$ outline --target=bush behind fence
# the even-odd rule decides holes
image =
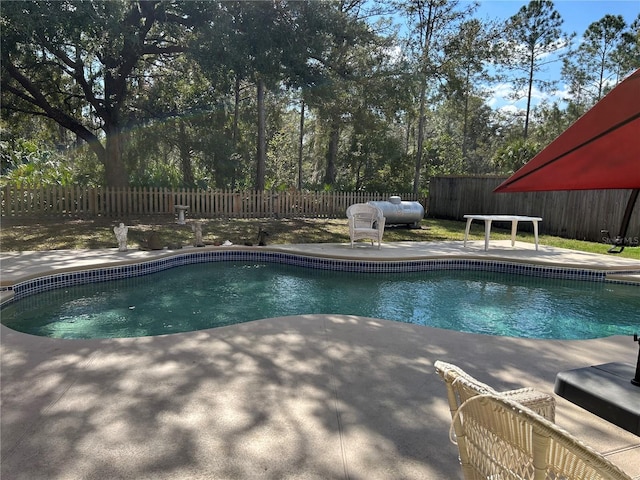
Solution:
[[[365,192],[309,192],[293,190],[281,192],[181,189],[145,187],[141,188],[96,188],[51,186],[31,189],[23,189],[6,186],[1,191],[1,216],[6,217],[28,217],[51,216],[89,218],[101,216],[108,217],[128,217],[144,215],[163,215],[176,213],[175,205],[187,205],[189,216],[207,218],[255,218],[274,217],[291,218],[298,217],[321,218],[344,218],[346,209],[351,204],[370,201],[385,200],[392,194]],[[420,201],[417,195],[401,193],[402,200]]]
[[[433,177],[430,182],[429,213],[432,217],[463,220],[463,214],[515,214],[543,217],[540,227],[541,233],[575,239],[599,242],[603,241],[601,230],[608,230],[613,238],[618,234],[631,190],[595,190],[507,193],[493,193],[493,191],[506,177],[451,177]],[[636,204],[626,237],[636,238],[640,236],[640,204]],[[523,229],[529,226],[523,223]]]

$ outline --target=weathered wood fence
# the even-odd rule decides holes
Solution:
[[[351,192],[320,192],[290,191],[279,192],[184,189],[177,190],[166,188],[94,188],[53,186],[33,189],[22,189],[8,186],[1,189],[1,216],[6,217],[62,216],[89,218],[98,216],[113,217],[174,214],[176,205],[187,205],[189,216],[205,218],[222,218],[307,217],[320,218],[343,217],[348,206],[354,203],[388,199],[391,193]],[[408,193],[401,193],[403,200],[419,201],[418,196]]]
[[[30,189],[23,189],[7,186],[0,189],[0,214],[4,217],[35,217],[39,216],[91,218],[100,216],[125,218],[134,216],[176,214],[175,205],[188,205],[188,216],[206,218],[262,218],[271,217],[294,218],[339,218],[344,216],[346,208],[354,203],[388,199],[391,194],[399,194],[403,200],[422,202],[430,217],[462,220],[464,214],[517,214],[543,217],[540,227],[542,233],[592,241],[602,241],[601,230],[608,230],[613,237],[618,233],[631,190],[595,190],[496,194],[492,191],[507,177],[473,177],[453,176],[431,178],[429,199],[406,193],[337,192],[311,192],[294,190],[281,192],[151,188],[113,188],[63,187],[55,186]],[[627,235],[632,238],[640,237],[640,205],[635,205]],[[520,228],[529,228],[526,223]]]
[[[612,236],[618,235],[619,230],[631,190],[600,190],[506,193],[497,194],[492,191],[507,177],[435,177],[430,180],[429,215],[433,217],[462,220],[464,214],[513,214],[539,216],[543,218],[539,228],[542,233],[576,239],[602,242],[601,230],[608,230]],[[633,238],[640,238],[640,204],[634,208],[627,236]],[[521,228],[528,228],[525,223]]]

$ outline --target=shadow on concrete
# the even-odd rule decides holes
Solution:
[[[23,479],[45,478],[262,479],[417,479],[460,478],[456,447],[447,440],[450,419],[443,386],[432,366],[437,358],[456,364],[500,390],[526,385],[551,393],[556,372],[577,366],[633,359],[634,345],[624,337],[579,341],[547,341],[476,335],[373,319],[340,315],[311,315],[261,320],[217,329],[157,337],[101,340],[61,340],[29,336],[1,327],[2,339],[2,478]],[[558,423],[599,450],[626,448],[638,444],[638,438],[559,399]]]

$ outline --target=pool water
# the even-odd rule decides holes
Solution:
[[[267,263],[216,262],[178,267],[142,277],[70,287],[38,294],[14,302],[2,309],[2,323],[13,329],[36,335],[60,338],[114,338],[158,335],[199,330],[272,317],[306,314],[344,314],[371,317],[468,332],[518,337],[556,339],[583,339],[635,333],[640,329],[640,288],[630,285],[545,279],[520,275],[470,271],[452,271],[401,273],[349,273]]]

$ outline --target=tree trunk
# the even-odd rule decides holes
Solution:
[[[186,132],[184,122],[179,121],[179,137],[178,146],[180,154],[181,168],[183,176],[183,183],[184,187],[189,187],[191,188],[195,186],[193,171],[191,160],[191,150],[189,147],[190,143]]]
[[[528,90],[526,111],[524,131],[523,139],[527,139],[528,135],[528,130],[530,113],[533,81],[534,67],[534,58],[532,54],[531,58],[529,74]]]
[[[106,137],[104,162],[105,172],[105,182],[108,187],[127,187],[129,184],[129,179],[122,157],[121,133],[119,128],[115,126],[105,128]]]
[[[257,161],[257,167],[256,182],[255,186],[256,190],[261,191],[265,190],[266,157],[266,118],[264,99],[264,81],[260,78],[258,78],[257,85],[257,97],[258,119],[257,146],[257,153],[256,157]]]
[[[327,153],[327,162],[324,183],[328,185],[334,185],[336,181],[337,173],[336,167],[340,132],[340,120],[338,115],[331,121],[331,127],[328,150]]]
[[[464,161],[468,167],[469,165],[467,156],[468,146],[468,128],[469,106],[469,102],[470,80],[469,82],[470,74],[468,68],[467,69],[465,78],[464,97],[464,103],[463,126],[462,153]]]
[[[236,75],[234,93],[234,104],[233,127],[232,137],[233,139],[233,148],[235,153],[237,147],[238,137],[239,108],[240,100],[240,77]]]
[[[413,194],[418,194],[420,187],[420,179],[422,167],[423,146],[424,138],[424,134],[426,94],[426,82],[424,81],[421,87],[420,98],[419,114],[417,138],[417,143],[413,189]]]
[[[305,104],[303,99],[301,103],[300,121],[299,134],[299,140],[298,163],[298,189],[302,191],[302,175],[303,153],[304,125]]]
[[[598,90],[598,96],[597,101],[600,101],[602,97],[603,93],[604,83],[604,62],[605,61],[601,62],[599,77]]]

